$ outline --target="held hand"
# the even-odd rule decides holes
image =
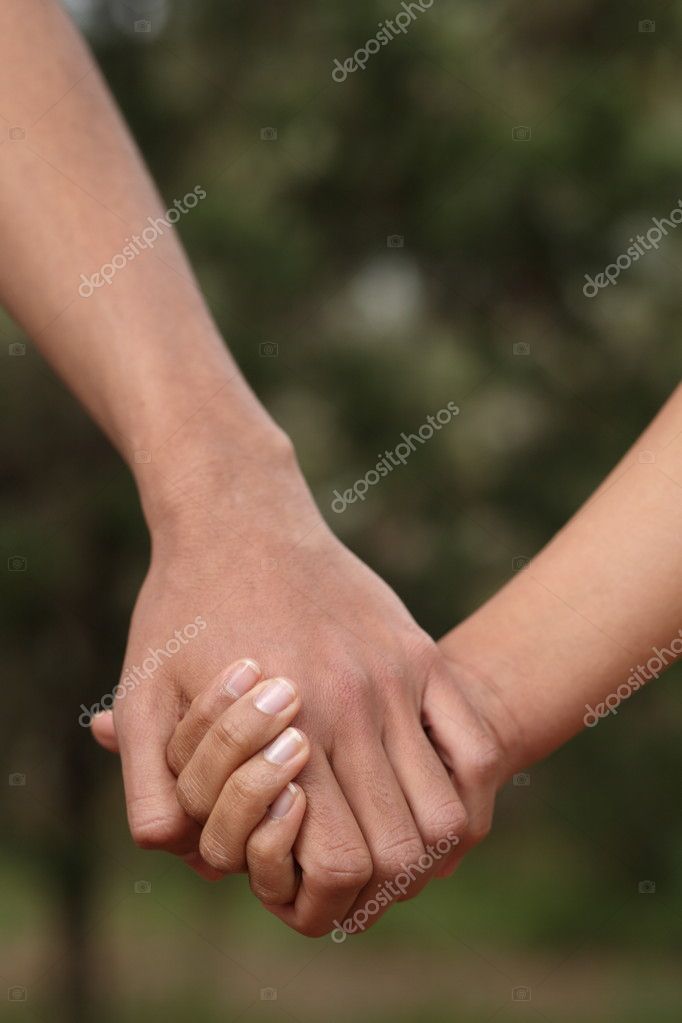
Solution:
[[[226,508],[219,499],[193,508],[190,518],[156,530],[152,564],[134,612],[126,658],[129,673],[173,635],[179,638],[154,672],[115,702],[114,712],[121,749],[130,828],[138,845],[182,854],[196,866],[221,869],[222,861],[200,842],[201,827],[184,813],[176,798],[176,781],[165,754],[176,726],[195,697],[247,649],[267,675],[284,675],[297,681],[304,704],[299,723],[311,743],[310,761],[299,777],[309,805],[294,851],[302,873],[295,905],[276,909],[281,919],[303,934],[322,935],[365,904],[382,884],[421,859],[450,832],[467,848],[488,829],[500,757],[494,735],[481,711],[465,696],[435,644],[421,631],[392,591],[332,536],[303,488],[281,492],[276,503],[270,486],[248,508],[258,507],[259,515],[234,513],[243,495],[233,493]],[[424,716],[456,776],[454,784],[421,725]],[[407,896],[415,894],[444,863],[434,859],[411,884]],[[199,620],[206,624],[196,632],[186,626]]]
[[[294,683],[282,678],[263,680],[259,667],[252,659],[240,660],[219,675],[213,684],[196,697],[184,718],[179,723],[168,747],[168,761],[178,778],[177,798],[186,813],[201,826],[200,852],[221,874],[248,871],[251,889],[266,904],[287,904],[294,901],[298,883],[292,850],[305,810],[305,797],[301,789],[291,783],[309,758],[309,743],[303,732],[290,726],[300,708],[300,695]]]

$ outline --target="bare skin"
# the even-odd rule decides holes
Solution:
[[[546,756],[587,724],[591,726],[676,661],[682,652],[682,600],[679,583],[682,572],[682,387],[678,389],[659,415],[569,524],[547,546],[532,563],[479,610],[441,639],[439,646],[471,702],[481,707],[496,739],[496,756],[480,764],[479,776],[464,773],[458,763],[467,745],[451,709],[427,694],[420,708],[431,738],[454,773],[461,799],[472,809],[473,830],[437,870],[441,878],[451,874],[467,850],[490,830],[491,796],[482,798],[481,789],[496,790],[514,771]],[[110,714],[101,716],[94,727],[98,740],[112,750],[118,746]],[[171,744],[178,773],[190,762],[192,751],[180,741],[182,721]],[[219,758],[208,769],[224,781]],[[210,727],[211,714],[202,713],[200,730]],[[187,727],[196,730],[196,713],[189,713]],[[191,805],[179,794],[185,810],[196,818]],[[212,788],[204,775],[202,789]],[[278,874],[270,863],[270,877]]]
[[[491,600],[440,641],[440,650],[461,670],[471,670],[505,701],[508,727],[499,729],[509,765],[530,763],[545,756],[583,728],[586,715],[591,728],[597,723],[586,712],[622,687],[637,691],[637,675],[652,678],[646,664],[665,648],[664,663],[650,665],[658,674],[680,657],[682,612],[682,389],[679,385],[658,415],[588,501],[537,557]]]
[[[295,849],[302,880],[294,903],[276,912],[302,934],[323,934],[449,830],[463,838],[448,867],[489,830],[495,791],[515,768],[546,754],[580,728],[584,703],[604,698],[656,644],[667,643],[679,627],[681,397],[679,390],[641,440],[657,457],[614,476],[523,574],[437,645],[419,628],[395,594],[332,535],[311,499],[288,440],[263,410],[242,378],[215,327],[175,234],[169,230],[85,298],[78,284],[123,251],[127,239],[165,211],[84,44],[58,5],[50,0],[6,0],[0,12],[0,113],[26,135],[0,147],[0,240],[11,255],[0,271],[0,298],[115,445],[134,473],[152,540],[152,561],[133,615],[125,664],[140,664],[145,653],[201,614],[207,630],[115,705],[130,828],[139,845],[176,852],[205,874],[220,866],[200,844],[201,825],[181,808],[167,751],[179,720],[224,667],[243,655],[257,658],[265,675],[283,674],[296,681],[302,700],[301,724],[310,742],[310,759],[299,778],[309,803]],[[423,719],[454,776],[452,780],[423,731]]]
[[[495,791],[511,774],[551,753],[587,724],[590,728],[679,658],[682,651],[682,597],[679,584],[682,568],[682,388],[677,389],[661,412],[591,498],[536,558],[494,597],[441,640],[438,646],[470,701],[482,709],[496,740],[496,771],[480,772],[475,785]],[[453,767],[458,791],[466,805],[489,807],[477,791],[471,793],[456,760],[466,743],[452,710],[427,692],[422,705],[423,718],[444,760]],[[490,818],[480,815],[473,830],[438,869],[439,877],[451,873],[474,842],[489,830]],[[98,740],[115,750],[116,742],[111,715],[102,715],[95,726]]]
[[[421,726],[421,707],[427,690],[452,711],[468,741],[471,769],[499,770],[495,736],[469,694],[461,693],[435,643],[419,628],[395,594],[332,535],[311,498],[288,440],[259,404],[238,371],[211,318],[175,233],[169,229],[113,274],[103,268],[165,210],[85,45],[59,5],[51,0],[6,0],[0,12],[0,112],[26,135],[0,146],[0,239],[8,258],[0,271],[0,299],[112,441],[133,472],[152,539],[152,560],[131,621],[125,665],[139,665],[148,651],[202,614],[207,630],[115,706],[131,834],[141,846],[178,852],[203,873],[212,869],[199,850],[200,828],[181,811],[165,753],[176,725],[191,702],[225,666],[247,653],[260,661],[265,674],[281,673],[295,679],[303,697],[302,725],[311,743],[310,761],[301,775],[309,806],[295,852],[303,877],[295,905],[281,916],[305,934],[322,934],[370,888],[450,830],[469,835],[468,822],[492,814],[491,792],[472,783],[478,798],[465,807]],[[91,289],[81,283],[96,273],[112,280]]]

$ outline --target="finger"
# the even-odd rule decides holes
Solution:
[[[307,809],[294,848],[294,856],[302,872],[294,906],[267,905],[268,909],[288,926],[307,936],[318,937],[339,926],[372,873],[372,863],[364,838],[343,794],[325,754],[320,749],[313,749],[310,761],[298,780],[306,791]]]
[[[461,842],[439,869],[439,876],[449,876],[467,852],[486,837],[492,825],[495,796],[500,781],[501,761],[499,746],[494,737],[473,710],[450,675],[430,679],[424,697],[423,714],[431,742],[451,773],[456,787],[467,813],[468,824]]]
[[[300,708],[300,697],[297,687],[288,679],[276,678],[264,681],[222,713],[202,739],[189,762],[180,773],[177,782],[177,797],[181,805],[192,818],[202,824],[207,821],[228,779],[269,741],[275,738],[294,717]],[[265,813],[266,803],[261,814]]]
[[[275,798],[262,821],[253,831],[248,839],[246,849],[247,864],[251,889],[258,899],[269,905],[286,905],[294,902],[299,881],[292,851],[305,811],[306,801],[302,788],[290,782],[285,789]]]
[[[438,755],[419,722],[397,721],[385,740],[387,754],[415,820],[430,864],[423,859],[427,876],[439,876],[439,871],[463,842],[468,826],[467,806],[462,793],[457,790],[452,777]]]
[[[475,776],[468,781],[470,764],[464,763],[458,769],[456,764],[453,780],[459,790],[470,824],[462,842],[457,845],[441,863],[436,873],[438,878],[447,878],[455,871],[466,854],[489,834],[492,825],[497,787],[496,783],[478,779]]]
[[[92,736],[101,746],[110,752],[115,753],[120,753],[119,744],[112,711],[104,711],[95,715],[92,719],[90,725]]]
[[[112,711],[104,711],[94,717],[91,725],[94,738],[105,748],[114,753],[120,753],[114,718]],[[202,878],[213,881],[220,879],[223,875],[204,862],[198,850],[199,833],[197,830],[194,841],[194,850],[182,856],[187,865]]]
[[[425,851],[419,830],[395,773],[383,747],[369,744],[353,758],[347,752],[334,755],[332,763],[337,778],[362,831],[374,864],[372,877],[359,893],[348,916],[358,930],[364,930],[378,921],[392,903],[408,893],[410,898],[420,892],[430,877],[419,866]]]
[[[262,820],[269,806],[290,780],[298,774],[309,757],[310,747],[306,736],[297,729],[289,727],[263,750],[232,773],[225,783],[203,829],[199,847],[204,860],[212,866],[227,873],[236,873],[246,869],[246,845],[249,835]]]
[[[167,758],[171,768],[177,776],[189,761],[200,742],[221,713],[252,688],[261,679],[261,669],[255,661],[249,658],[244,658],[235,662],[217,676],[192,702],[187,712],[176,727],[168,747]]]
[[[187,817],[176,797],[176,780],[166,763],[166,749],[177,720],[176,698],[169,688],[155,687],[132,694],[117,709],[115,722],[121,750],[123,776],[129,825],[133,838],[140,847],[147,849],[162,849],[182,856],[198,848],[199,826]]]

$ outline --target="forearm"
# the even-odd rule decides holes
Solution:
[[[508,757],[509,773],[548,754],[583,727],[587,711],[615,693],[609,702],[612,707],[666,667],[680,654],[682,619],[682,545],[679,538],[682,519],[682,388],[678,388],[656,419],[582,509],[536,558],[496,595],[442,640],[441,649],[479,684]]]
[[[142,233],[167,212],[80,36],[56,3],[5,0],[0,17],[0,97],[3,113],[24,129],[25,138],[7,142],[1,153],[0,240],[5,257],[0,275],[0,298],[105,431],[138,476],[147,506],[153,501],[144,494],[152,477],[155,496],[190,476],[208,476],[214,459],[223,466],[249,449],[266,458],[270,446],[281,447],[281,436],[245,384],[215,328],[173,228]],[[117,255],[119,265],[110,282],[92,289],[83,283]],[[184,191],[189,194],[200,182],[190,181]]]

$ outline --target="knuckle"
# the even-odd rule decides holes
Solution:
[[[425,851],[421,840],[416,836],[411,836],[397,838],[377,851],[374,864],[375,874],[382,878],[388,878],[393,877],[410,865],[416,864]]]
[[[192,729],[203,734],[206,731],[212,726],[216,719],[216,707],[213,692],[209,689],[205,689],[198,694],[191,702],[189,710],[185,716],[191,720]]]
[[[468,815],[462,803],[458,799],[454,798],[442,804],[431,814],[427,817],[424,823],[424,839],[429,844],[433,844],[453,833],[459,838],[468,829],[469,825]]]
[[[201,794],[201,789],[194,776],[186,771],[183,771],[178,778],[176,788],[176,794],[178,801],[183,809],[192,819],[203,822],[207,816]]]
[[[147,850],[163,850],[173,845],[177,840],[179,836],[178,821],[169,816],[159,816],[159,817],[135,820],[131,822],[130,829],[133,840],[139,848]]]
[[[167,754],[167,761],[174,774],[179,775],[191,758],[196,746],[211,728],[215,722],[215,717],[211,718],[209,714],[202,709],[202,705],[198,702],[202,697],[197,697],[184,717],[179,723],[168,747]]]
[[[213,717],[192,705],[191,711],[185,720],[186,724],[186,728],[181,734],[183,740],[179,745],[179,752],[181,757],[190,757],[195,747],[210,730],[216,722],[215,714]]]
[[[373,874],[373,864],[368,853],[357,852],[353,855],[348,855],[336,861],[323,860],[314,865],[311,870],[311,887],[325,895],[343,894],[361,889],[368,883]]]
[[[281,895],[275,888],[270,887],[267,883],[256,877],[255,878],[249,877],[249,886],[252,893],[259,901],[267,905],[280,905],[285,904],[288,900]]]
[[[247,855],[249,871],[257,875],[269,872],[278,860],[278,849],[275,841],[264,833],[260,834],[252,834],[248,841],[247,848]]]
[[[210,830],[204,829],[201,836],[199,844],[199,850],[202,857],[209,866],[224,873],[233,873],[239,871],[240,865],[234,863],[233,858],[225,847],[224,843]]]
[[[240,806],[246,805],[251,806],[259,796],[261,790],[256,779],[251,772],[243,770],[238,770],[232,774],[225,788],[225,797],[228,804],[236,804]]]
[[[213,730],[218,743],[231,755],[246,756],[249,752],[250,745],[247,734],[243,726],[228,713],[217,721]]]
[[[501,757],[500,752],[496,744],[492,742],[479,742],[469,757],[468,772],[471,778],[479,784],[491,782],[496,779],[501,767]]]
[[[155,794],[145,794],[127,798],[127,810],[130,833],[136,845],[143,849],[154,850],[172,850],[186,835],[189,823],[174,799],[167,800]]]

